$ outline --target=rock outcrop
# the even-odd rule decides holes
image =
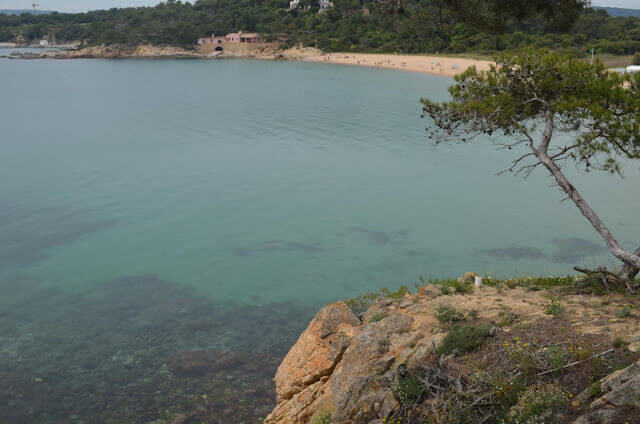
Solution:
[[[291,349],[279,367],[274,379],[276,386],[278,405],[265,421],[265,423],[306,423],[314,411],[331,397],[330,386],[327,381],[349,345],[360,323],[358,319],[344,302],[338,302],[327,306],[320,310],[300,337],[298,341]]]
[[[545,311],[549,301],[544,292],[518,287],[507,289],[483,286],[470,293],[444,295],[452,292],[432,283],[415,293],[378,298],[359,319],[344,302],[333,303],[320,310],[281,363],[274,378],[277,396],[277,406],[265,419],[265,424],[308,424],[317,412],[321,418],[331,410],[331,424],[381,424],[402,410],[397,389],[406,382],[407,370],[415,370],[433,363],[433,348],[440,345],[452,325],[442,315],[441,311],[454,308],[478,323],[510,322],[517,318],[524,328],[532,324],[552,320]],[[640,362],[603,380],[603,396],[591,404],[587,414],[574,424],[617,423],[612,417],[631,411],[640,411]],[[607,333],[601,337],[620,337],[631,340],[627,325],[623,320],[615,318],[617,310],[615,305],[604,306],[597,297],[570,295],[563,300],[569,306],[572,315],[564,325],[581,334],[592,335]],[[504,327],[490,334],[506,341],[512,328]],[[589,399],[585,399],[574,417],[584,411]],[[597,318],[584,320],[591,315]]]
[[[195,58],[208,57],[195,51],[172,46],[156,46],[148,45],[126,46],[116,44],[111,45],[90,46],[76,50],[50,50],[35,54],[27,54],[22,57],[27,58],[67,59],[85,58]]]
[[[377,301],[364,316],[364,325],[343,301],[329,305],[320,310],[287,355],[276,373],[277,406],[265,420],[265,424],[307,424],[315,411],[329,408],[333,411],[332,424],[367,423],[387,416],[399,406],[392,392],[392,383],[398,366],[427,354],[430,345],[440,340],[441,335],[431,335],[436,320],[424,311],[425,306],[413,301],[409,296],[401,302],[394,302],[384,299]]]
[[[574,421],[574,424],[606,424],[640,422],[640,362],[637,362],[628,367],[613,373],[601,380],[601,396],[591,402],[588,408],[589,412]],[[578,401],[589,399],[591,392],[588,390],[580,394]],[[632,417],[636,417],[636,421],[628,421]]]

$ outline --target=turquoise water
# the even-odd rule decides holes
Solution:
[[[98,379],[122,354],[134,358],[117,370],[133,387],[166,365],[166,355],[201,349],[231,349],[242,353],[271,352],[274,360],[261,378],[268,384],[268,375],[317,305],[387,286],[412,285],[419,277],[455,277],[467,271],[509,276],[530,273],[567,273],[574,264],[613,263],[603,244],[558,190],[548,188],[552,181],[542,171],[525,180],[494,174],[509,165],[510,152],[496,150],[489,142],[433,148],[427,142],[418,99],[424,95],[443,99],[451,79],[423,74],[331,65],[268,61],[120,60],[28,61],[1,60],[0,65],[0,268],[2,308],[7,323],[0,335],[0,370],[16,372],[16,363],[36,364],[44,353],[81,343],[68,354],[97,358],[93,367],[81,368]],[[627,167],[625,179],[570,171],[578,187],[623,243],[634,248],[640,234],[634,218],[639,205],[636,167]],[[91,407],[79,413],[71,406],[59,413],[41,411],[38,422],[100,422]],[[67,393],[70,389],[55,384],[70,359],[59,352],[49,362],[49,393]],[[31,422],[16,412],[20,403],[12,397],[2,416]],[[205,320],[206,331],[189,335],[175,329]],[[33,382],[41,378],[26,364],[19,378]],[[110,386],[88,389],[81,385],[73,393],[110,393]],[[184,384],[193,392],[211,390],[189,377]],[[160,408],[155,399],[143,413],[147,423]],[[131,384],[131,363],[147,373]],[[165,409],[184,401],[178,396],[162,400]],[[157,335],[148,345],[131,342],[151,334]],[[84,345],[76,339],[91,336],[100,340]],[[37,333],[57,332],[55,337],[38,339]],[[156,348],[155,360],[141,352]],[[272,398],[271,388],[265,388],[262,399]],[[101,412],[104,423],[117,415]],[[123,335],[123,323],[136,330]],[[254,374],[240,369],[240,380]],[[20,385],[4,390],[15,394]]]

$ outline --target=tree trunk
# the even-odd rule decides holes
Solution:
[[[626,282],[631,283],[635,280],[636,275],[640,272],[640,268],[633,267],[625,263],[620,270],[618,274],[621,279]],[[635,256],[640,256],[640,246],[634,251]]]
[[[576,189],[569,181],[555,162],[548,154],[549,145],[554,131],[554,123],[552,111],[548,110],[547,114],[546,127],[541,140],[537,148],[530,144],[530,147],[532,151],[542,164],[552,175],[558,184],[578,208],[583,215],[591,224],[594,228],[602,237],[611,253],[628,267],[627,274],[631,274],[634,270],[640,269],[640,258],[638,250],[632,253],[623,249],[608,228],[601,220]]]

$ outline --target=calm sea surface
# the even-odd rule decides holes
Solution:
[[[343,66],[266,61],[123,60],[24,61],[0,60],[0,422],[23,423],[151,422],[200,407],[199,419],[255,422],[269,410],[274,395],[270,380],[279,360],[319,305],[386,286],[413,285],[420,277],[456,277],[467,270],[504,276],[568,273],[574,264],[612,263],[610,257],[588,224],[551,184],[552,180],[541,171],[527,180],[494,174],[507,167],[513,152],[497,151],[489,142],[433,148],[427,144],[419,103],[421,95],[444,99],[451,79],[414,73]],[[632,249],[640,237],[636,216],[640,202],[637,165],[626,169],[625,179],[573,172],[576,184],[622,242]]]

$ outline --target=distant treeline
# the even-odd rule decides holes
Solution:
[[[0,9],[0,14],[17,15],[24,14],[22,13],[27,13],[34,14],[33,10],[29,9]],[[41,14],[50,14],[55,13],[55,11],[49,10],[38,10],[37,9],[36,14],[40,15]]]
[[[612,7],[597,7],[596,5],[595,9],[604,9],[610,16],[617,17],[624,17],[629,16],[640,17],[640,9],[631,9]]]
[[[79,40],[88,45],[103,44],[165,44],[185,46],[195,45],[197,38],[213,33],[220,34],[240,30],[262,33],[267,39],[290,45],[300,43],[330,51],[427,52],[493,52],[528,47],[572,49],[583,54],[594,48],[600,53],[632,54],[640,50],[640,19],[632,17],[611,17],[605,10],[585,9],[573,29],[566,33],[558,33],[542,18],[530,18],[523,22],[508,22],[505,32],[497,33],[482,32],[456,20],[453,14],[438,0],[406,0],[400,10],[383,2],[367,0],[334,0],[335,6],[325,13],[317,13],[317,0],[301,0],[301,5],[310,4],[311,10],[288,10],[288,0],[198,0],[193,4],[170,0],[154,7],[113,9],[76,14],[22,15],[0,15],[0,41],[34,41],[46,37],[59,42]]]

